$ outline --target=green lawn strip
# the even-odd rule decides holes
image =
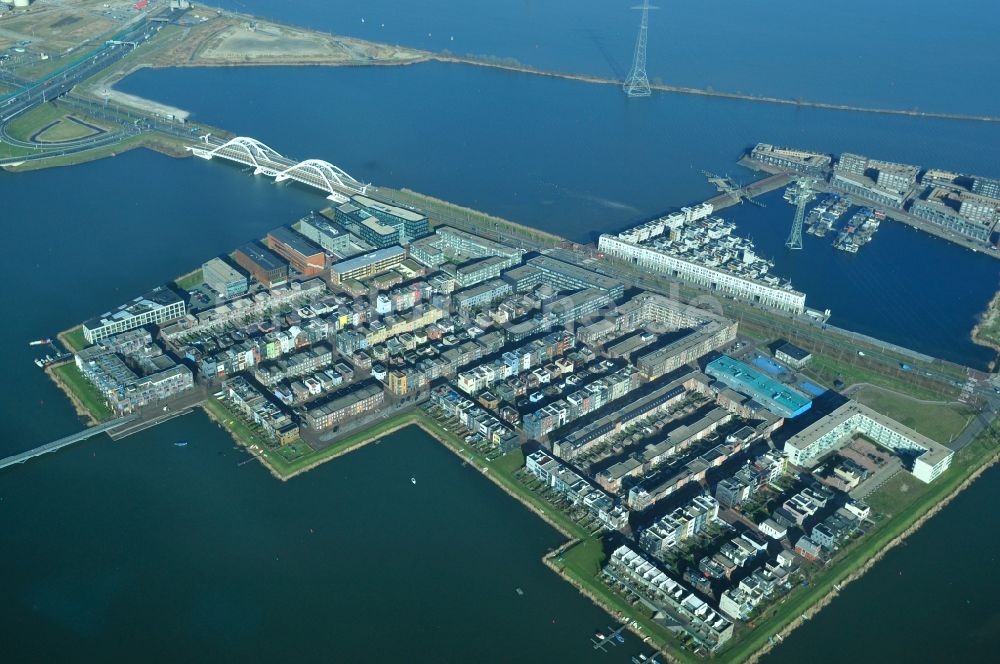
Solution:
[[[179,157],[186,155],[184,148],[185,143],[181,140],[167,137],[158,134],[145,133],[137,135],[130,136],[116,143],[67,155],[54,155],[46,158],[25,161],[22,165],[9,169],[15,172],[23,172],[48,168],[74,165],[124,153],[132,149],[143,147],[171,156]],[[14,157],[36,154],[34,151],[28,150],[20,154],[10,155]],[[0,144],[0,157],[3,157],[2,149],[9,146]]]
[[[515,450],[491,462],[480,459],[476,463],[485,464],[489,469],[489,474],[499,483],[541,512],[552,521],[577,538],[590,537],[587,530],[527,487],[514,476],[514,472],[523,465],[523,455],[520,450]],[[446,444],[460,451],[466,458],[470,453],[480,457],[478,452],[464,443],[461,438],[444,429],[436,420],[419,410],[416,414],[424,425]]]
[[[220,400],[215,397],[210,397],[203,402],[204,407],[221,422],[223,426],[233,434],[240,443],[248,447],[254,444],[265,449],[266,442],[261,438]]]
[[[32,135],[44,127],[63,118],[67,111],[51,103],[44,103],[20,115],[11,121],[8,126],[8,132],[13,138],[23,141],[29,141]]]
[[[853,395],[854,399],[887,416],[941,443],[948,443],[963,430],[974,415],[969,408],[957,405],[931,404],[916,402],[905,397],[888,393],[878,389],[866,387],[859,390]]]
[[[175,279],[175,283],[178,288],[185,290],[189,290],[203,283],[204,280],[202,268],[198,268],[182,276]]]
[[[607,606],[625,615],[630,621],[634,620],[643,628],[643,633],[652,639],[651,647],[668,650],[674,658],[686,662],[694,662],[701,661],[690,652],[679,649],[676,638],[652,620],[652,616],[639,609],[642,605],[633,606],[604,582],[600,576],[605,557],[602,543],[599,539],[588,536],[564,552],[561,560],[555,560],[556,564],[561,566],[562,572],[568,576]]]
[[[269,450],[264,453],[264,461],[284,479],[310,466],[342,453],[346,449],[368,440],[372,441],[386,434],[391,429],[413,420],[413,413],[404,413],[384,421],[375,426],[365,428],[342,439],[333,444],[318,451],[314,451],[289,461],[281,455],[280,451]]]
[[[67,363],[60,366],[54,367],[52,370],[74,394],[96,420],[101,421],[110,420],[113,414],[106,404],[103,396],[83,375],[75,364]]]
[[[873,510],[886,515],[895,515],[908,507],[915,501],[932,489],[933,485],[925,484],[915,479],[909,473],[899,472],[865,500]]]
[[[935,400],[945,400],[954,396],[947,392],[934,390],[908,381],[864,368],[849,364],[824,355],[814,355],[807,366],[805,372],[828,384],[838,379],[849,385],[860,383],[867,383],[883,387],[922,399]]]
[[[30,148],[15,146],[0,142],[0,159],[19,158],[35,154],[35,151]]]
[[[764,608],[765,612],[778,611],[746,632],[746,637],[734,641],[731,647],[722,654],[721,661],[741,662],[764,645],[769,637],[778,632],[789,622],[799,616],[833,590],[833,586],[840,582],[885,548],[890,541],[901,534],[922,516],[954,490],[995,453],[995,443],[989,445],[986,438],[997,434],[987,431],[956,455],[951,468],[934,483],[924,486],[924,491],[914,491],[908,505],[876,527],[811,580],[809,587],[798,586],[790,593],[784,603]],[[875,510],[880,504],[877,491],[868,501]],[[923,484],[908,474],[907,478],[914,484]]]
[[[59,340],[66,346],[69,351],[73,352],[77,352],[90,345],[85,338],[82,324],[63,332],[58,335]]]
[[[98,132],[90,128],[67,119],[62,119],[47,129],[39,135],[37,139],[41,142],[60,142],[77,140],[96,135]]]

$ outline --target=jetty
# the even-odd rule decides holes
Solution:
[[[81,431],[17,454],[0,459],[0,469],[13,465],[23,463],[33,458],[46,454],[55,452],[63,448],[90,438],[101,433],[107,432],[125,424],[137,418],[137,415],[130,415],[115,419],[88,428]]]

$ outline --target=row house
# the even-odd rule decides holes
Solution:
[[[271,401],[255,386],[243,376],[238,376],[223,382],[223,396],[234,408],[263,429],[269,437],[281,444],[286,444],[299,438],[299,427],[285,411]]]
[[[469,431],[480,435],[491,444],[497,446],[506,453],[518,446],[519,442],[516,434],[485,409],[460,394],[448,385],[441,385],[431,391],[431,403],[440,408],[447,416],[455,418]]]
[[[333,359],[333,349],[327,344],[317,344],[317,345],[290,355],[282,359],[258,365],[254,372],[255,377],[262,385],[272,386],[284,380],[315,372],[331,364]]]
[[[719,503],[709,495],[698,495],[684,505],[677,508],[659,519],[641,533],[639,539],[640,547],[655,557],[662,559],[669,550],[703,531],[707,525],[718,518]]]
[[[565,498],[574,506],[584,505],[608,530],[620,530],[628,524],[628,512],[614,501],[611,497],[593,485],[570,468],[542,450],[537,450],[526,458],[526,470]]]
[[[303,420],[313,431],[321,431],[326,430],[364,414],[372,412],[380,408],[384,402],[384,393],[381,386],[376,382],[369,382],[348,388],[321,403],[310,404],[302,413]]]

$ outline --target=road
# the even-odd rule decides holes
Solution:
[[[158,25],[149,20],[171,12],[166,8],[156,14],[143,15],[94,52],[59,68],[36,81],[28,83],[10,74],[4,74],[4,81],[23,84],[17,90],[0,98],[0,141],[9,145],[38,151],[38,153],[0,161],[0,165],[73,154],[118,143],[141,131],[155,128],[151,120],[137,115],[131,125],[120,130],[78,140],[44,145],[18,139],[9,134],[9,124],[17,117],[47,102],[60,98],[63,102],[78,108],[99,111],[101,105],[71,94],[74,86],[120,61],[153,35]]]

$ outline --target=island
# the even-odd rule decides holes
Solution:
[[[837,327],[774,267],[720,210],[782,186],[797,211],[789,246],[806,231],[848,252],[861,252],[886,217],[994,256],[1000,189],[996,180],[846,154],[835,156],[760,143],[740,163],[768,176],[746,186],[709,174],[721,193],[584,245],[412,191],[366,185],[325,160],[290,158],[254,139],[189,120],[187,111],[115,91],[113,84],[142,67],[278,65],[407,65],[428,59],[610,86],[619,80],[541,70],[510,61],[428,52],[334,36],[177,0],[123,10],[88,1],[34,8],[6,19],[0,45],[14,65],[0,77],[0,167],[11,170],[62,166],[145,146],[171,155],[230,160],[256,174],[319,189],[330,204],[205,260],[199,267],[37,344],[55,349],[37,362],[71,399],[88,429],[0,462],[10,466],[102,432],[119,439],[200,408],[212,419],[275,478],[285,481],[405,427],[418,426],[561,533],[566,541],[543,557],[544,563],[607,612],[616,626],[592,636],[594,649],[606,649],[627,629],[670,662],[755,661],[838,594],[998,460],[998,377]],[[663,91],[814,108],[993,123],[997,117],[858,107],[653,84]],[[993,300],[973,335],[996,349],[999,297]]]
[[[200,407],[275,477],[284,481],[404,427],[417,425],[566,536],[566,542],[543,558],[548,565],[656,651],[673,661],[744,661],[774,646],[997,459],[991,376],[969,379],[967,369],[836,329],[785,281],[768,273],[770,263],[706,202],[686,207],[586,247],[485,215],[459,214],[441,201],[426,209],[397,203],[372,187],[362,194],[344,189],[338,202],[207,260],[198,268],[58,336],[67,351],[46,368],[92,422],[116,423],[109,433],[117,438]],[[655,259],[636,260],[620,247],[651,254]],[[595,649],[613,636],[594,634]]]

